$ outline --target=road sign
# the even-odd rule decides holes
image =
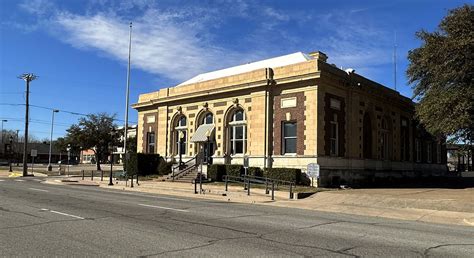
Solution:
[[[37,150],[33,149],[31,149],[31,155],[32,157],[36,157],[37,155]]]
[[[248,156],[244,156],[244,165],[243,163],[244,168],[248,168],[249,166],[249,160]]]
[[[307,173],[310,177],[317,178],[319,177],[320,168],[319,164],[315,163],[309,163],[307,167]]]

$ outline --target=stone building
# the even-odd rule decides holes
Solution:
[[[304,172],[310,163],[319,163],[321,180],[324,184],[390,176],[396,177],[421,175],[434,172],[443,173],[446,169],[446,152],[444,143],[427,134],[413,121],[414,107],[412,101],[393,90],[359,75],[352,69],[342,70],[327,62],[328,57],[322,51],[306,54],[300,52],[199,75],[176,86],[141,95],[133,107],[138,110],[138,152],[157,153],[171,160],[189,160],[202,150],[210,163],[242,164],[244,155],[249,157],[249,166],[301,168]]]

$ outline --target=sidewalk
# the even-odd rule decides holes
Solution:
[[[224,191],[224,186],[203,184],[203,194],[194,194],[194,184],[153,181],[142,181],[138,187],[134,182],[134,188],[130,188],[130,181],[126,188],[124,180],[113,186],[108,186],[108,179],[101,182],[98,178],[93,183],[90,179],[82,180],[78,177],[68,178],[74,182],[62,182],[58,179],[48,179],[46,183],[61,184],[74,184],[94,186],[130,191],[151,193],[196,198],[233,202],[296,208],[332,212],[415,221],[474,226],[474,188],[458,189],[368,189],[340,190],[319,192],[305,199],[290,200],[288,191],[275,191],[275,201],[271,201],[271,196],[264,193],[264,189],[252,188],[250,197],[242,186],[229,186],[227,192]]]

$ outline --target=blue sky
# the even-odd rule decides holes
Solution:
[[[0,0],[0,118],[10,120],[3,125],[5,129],[19,130],[23,135],[24,113],[24,98],[25,84],[16,77],[25,72],[37,73],[39,79],[31,83],[30,103],[40,107],[31,107],[30,133],[39,139],[49,138],[51,111],[42,107],[46,107],[79,113],[90,113],[105,112],[117,115],[117,124],[123,124],[128,50],[128,22],[133,21],[131,87],[130,102],[136,102],[139,94],[175,85],[200,73],[300,51],[309,52],[320,50],[329,56],[328,62],[344,68],[354,68],[359,74],[393,88],[393,49],[395,34],[397,39],[398,66],[397,87],[401,94],[411,97],[411,90],[405,75],[408,51],[421,45],[415,37],[415,32],[421,29],[433,31],[448,10],[459,6],[467,2],[454,0],[356,1],[238,1],[223,0],[213,1],[162,1],[140,0],[133,1],[87,0]],[[71,113],[61,112],[56,114],[54,138],[64,135],[66,129],[80,117]],[[137,122],[137,113],[130,108],[130,122]]]

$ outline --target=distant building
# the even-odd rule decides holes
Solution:
[[[124,151],[123,145],[116,147],[114,153],[113,151],[114,158],[114,162],[117,162],[121,164],[123,163],[124,157],[125,152]],[[127,136],[130,140],[130,138],[135,138],[137,134],[137,125],[129,125],[128,127]],[[124,130],[124,126],[122,126],[117,128],[118,131],[122,131]],[[124,140],[124,134],[122,134],[122,136],[120,138],[120,142],[123,142]],[[128,142],[126,143],[130,144],[132,143]]]
[[[37,157],[35,157],[35,163],[49,163],[49,147],[50,147],[49,143],[28,143],[27,151],[28,157],[27,156],[28,162],[32,162],[31,154],[31,150],[37,150]],[[1,147],[5,150],[1,153],[0,157],[3,157],[3,159],[10,159],[10,156],[14,161],[22,162],[23,153],[24,145],[22,142],[17,143],[15,142],[10,143],[4,143]],[[67,153],[61,153],[53,144],[51,154],[51,162],[56,163],[62,159],[67,159]]]
[[[250,165],[263,168],[278,167],[301,168],[304,172],[310,162],[319,164],[322,184],[354,182],[360,180],[370,180],[376,177],[400,177],[439,174],[446,172],[446,146],[443,139],[437,139],[425,132],[414,120],[414,105],[412,101],[393,90],[359,75],[352,69],[342,70],[327,62],[327,56],[321,52],[306,54],[300,52],[292,54],[202,74],[176,86],[141,95],[134,107],[138,112],[137,151],[147,153],[158,153],[168,160],[178,160],[180,155],[186,160],[191,159],[201,152],[209,163],[230,164],[243,164],[243,157],[248,155]]]
[[[95,152],[91,149],[87,149],[89,150],[82,150],[81,153],[80,157],[80,162],[86,164],[96,163],[96,161]],[[118,145],[120,146],[114,146],[113,159],[115,164],[116,163],[122,163],[124,158],[124,152],[123,145]],[[136,137],[137,127],[137,125],[129,125],[127,135],[129,139],[132,138]],[[119,141],[123,143],[124,139],[124,133],[123,135],[124,126],[120,126],[122,127],[117,127],[117,131],[122,133]],[[103,160],[100,162],[108,162],[108,160]]]
[[[466,171],[473,171],[474,153],[474,145],[466,146],[458,144],[447,144],[447,161],[450,172],[451,171],[461,172]]]

